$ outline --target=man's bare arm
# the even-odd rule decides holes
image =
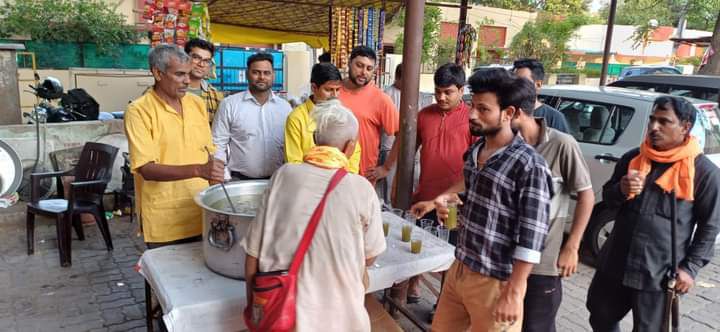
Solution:
[[[246,292],[246,298],[248,305],[252,305],[252,282],[256,273],[258,268],[258,258],[246,254],[245,265],[245,270]]]
[[[592,188],[588,189],[577,193],[577,203],[575,209],[570,233],[568,238],[560,253],[557,264],[562,277],[567,277],[573,274],[577,271],[577,266],[579,258],[578,250],[591,215],[595,199]]]
[[[182,180],[199,177],[211,181],[218,181],[222,182],[224,177],[224,164],[220,161],[213,158],[210,158],[207,164],[179,165],[165,165],[152,162],[146,164],[137,169],[145,180],[152,181],[173,181]]]
[[[519,320],[522,316],[522,307],[527,287],[527,279],[531,271],[534,264],[519,260],[515,260],[513,266],[511,276],[501,291],[501,294],[494,311],[495,320],[498,322],[514,322]]]

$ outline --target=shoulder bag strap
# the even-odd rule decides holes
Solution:
[[[323,213],[326,201],[329,194],[347,173],[347,172],[344,168],[340,168],[333,176],[321,200],[312,215],[309,223],[304,233],[298,248],[293,258],[289,271],[289,275],[296,275],[307,251],[308,250],[313,238],[321,217]]]

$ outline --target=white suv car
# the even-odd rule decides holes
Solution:
[[[647,123],[655,99],[663,94],[622,88],[581,86],[575,85],[556,85],[542,88],[539,98],[545,103],[556,108],[565,115],[571,134],[575,137],[579,144],[590,170],[596,202],[591,219],[585,234],[584,244],[590,249],[593,255],[597,255],[613,227],[616,211],[605,207],[602,201],[602,187],[611,176],[616,163],[625,152],[640,145],[646,133]],[[698,110],[698,117],[691,133],[699,138],[705,153],[716,165],[720,165],[720,123],[718,115],[717,103],[688,98]]]

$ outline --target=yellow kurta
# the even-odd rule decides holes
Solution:
[[[315,146],[313,134],[316,129],[316,125],[310,114],[314,104],[309,97],[306,102],[298,106],[291,112],[286,121],[285,128],[285,158],[288,163],[302,164],[305,153]],[[349,167],[348,171],[355,174],[359,172],[361,149],[359,142],[356,143],[355,149],[352,155],[349,159]]]
[[[179,165],[204,164],[209,160],[205,147],[214,152],[206,107],[202,99],[192,94],[187,94],[182,98],[183,116],[179,114],[152,90],[130,104],[124,116],[125,129],[129,145],[131,169],[135,175],[136,199],[141,218],[145,242],[166,242],[200,235],[202,230],[202,221],[201,210],[192,199],[197,193],[208,187],[208,181],[198,178],[174,181],[145,181],[137,169],[150,162],[165,165]]]

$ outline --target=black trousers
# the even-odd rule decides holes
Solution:
[[[662,324],[664,308],[665,295],[664,291],[643,291],[623,286],[621,282],[596,272],[591,283],[588,293],[586,306],[590,313],[590,324],[595,332],[620,332],[619,323],[628,312],[632,310],[633,318],[633,332],[653,332],[660,331]]]
[[[557,276],[530,275],[527,280],[527,289],[524,301],[524,312],[522,332],[556,332],[555,318],[562,300],[562,286],[561,277]]]

